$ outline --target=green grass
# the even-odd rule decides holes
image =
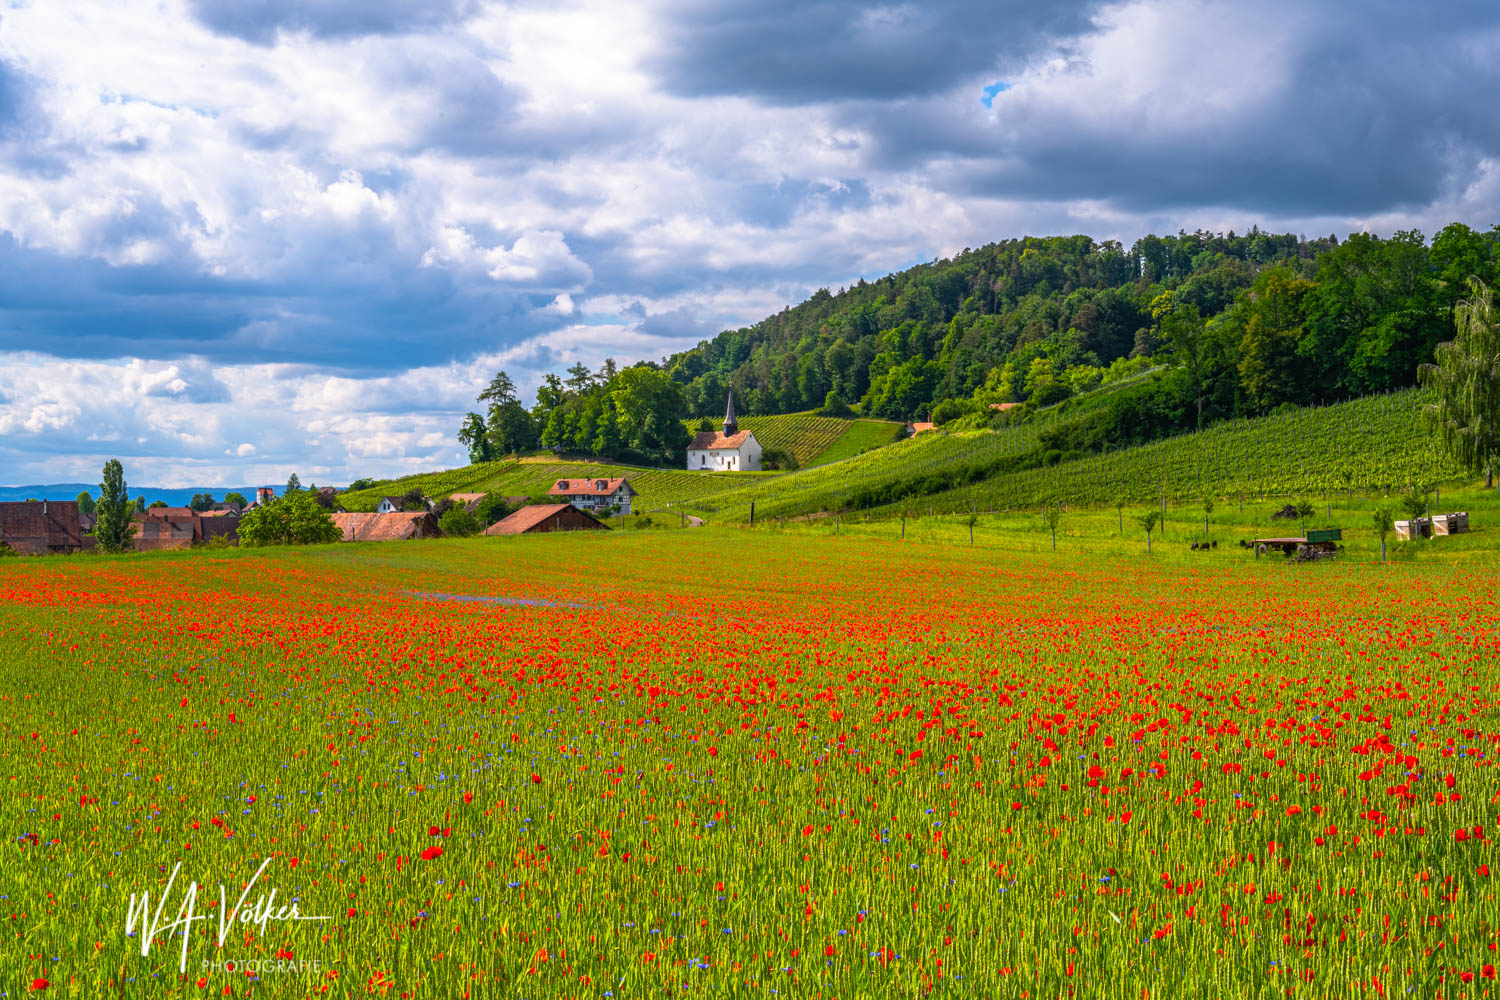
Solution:
[[[869,419],[858,419],[849,422],[847,429],[823,450],[801,465],[808,466],[821,465],[843,460],[893,443],[900,438],[904,425],[898,422]]]
[[[503,496],[535,496],[546,493],[558,479],[627,477],[638,494],[637,508],[657,509],[692,501],[701,502],[730,489],[773,476],[778,473],[715,473],[646,469],[609,463],[556,461],[547,456],[533,456],[526,459],[485,463],[446,472],[411,476],[366,490],[342,494],[339,501],[350,511],[373,511],[384,495],[399,495],[416,486],[432,499],[441,499],[455,492],[497,493]]]

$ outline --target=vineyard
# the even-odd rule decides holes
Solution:
[[[1446,459],[1421,420],[1419,392],[1407,391],[1218,425],[1209,429],[1131,449],[1048,466],[1005,469],[1007,461],[1020,465],[1036,451],[1044,422],[996,431],[954,435],[927,435],[860,458],[726,493],[716,503],[721,520],[746,520],[753,500],[758,516],[794,516],[844,507],[896,513],[904,496],[920,497],[920,507],[938,512],[1009,509],[1049,503],[1104,504],[1164,499],[1171,501],[1238,494],[1317,495],[1346,490],[1389,491],[1460,478],[1463,472]],[[994,473],[976,481],[954,482],[963,469],[999,466]]]
[[[741,429],[752,430],[764,450],[780,450],[790,453],[801,467],[832,460],[823,456],[852,433],[852,444],[859,450],[888,443],[900,435],[902,424],[888,421],[856,420],[819,416],[809,413],[739,417],[738,422]],[[698,426],[695,421],[687,423],[690,430]]]
[[[821,465],[843,460],[891,444],[900,438],[905,426],[899,423],[866,419],[856,419],[850,423],[843,434],[810,460],[801,464],[805,466]]]

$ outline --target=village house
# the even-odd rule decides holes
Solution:
[[[401,497],[383,496],[377,505],[375,512],[380,514],[397,513],[404,512],[404,499]]]
[[[739,429],[734,409],[731,389],[728,398],[726,413],[722,431],[699,431],[689,445],[687,453],[687,469],[691,471],[758,471],[762,469],[762,448],[752,431]]]
[[[476,512],[481,501],[486,497],[488,493],[478,492],[462,492],[449,495],[449,500],[456,506],[462,507],[466,511],[470,513]]]
[[[398,512],[352,513],[343,512],[331,514],[332,518],[342,533],[342,540],[346,542],[363,541],[389,541],[441,537],[437,517],[429,511],[411,512]]]
[[[51,553],[74,553],[92,546],[93,539],[83,535],[79,525],[78,505],[76,501],[29,501],[0,502],[0,541],[19,555],[43,555]]]
[[[914,436],[918,434],[935,430],[936,425],[932,421],[914,422],[906,423],[906,431],[908,436]]]
[[[486,529],[483,534],[489,536],[506,536],[527,533],[586,530],[609,530],[607,526],[588,513],[569,503],[544,505],[530,505],[524,507]]]
[[[222,537],[232,544],[238,544],[238,515],[228,511],[198,512],[186,507],[164,507],[153,507],[132,517],[134,532],[131,545],[133,549],[140,551],[187,548]]]
[[[572,505],[582,511],[606,511],[615,508],[627,514],[631,509],[631,502],[637,494],[624,476],[619,478],[571,479],[558,480],[548,491],[548,495]]]

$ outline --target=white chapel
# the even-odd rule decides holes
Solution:
[[[735,414],[731,389],[728,398],[727,409],[722,431],[701,431],[696,434],[687,451],[687,469],[699,471],[761,471],[762,448],[751,430],[739,430]]]

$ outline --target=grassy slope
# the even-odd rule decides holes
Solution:
[[[1455,480],[1460,474],[1421,425],[1418,394],[1406,392],[1219,425],[1199,434],[1186,435],[1115,453],[997,476],[982,482],[921,497],[921,506],[937,510],[1002,509],[1057,502],[1107,504],[1119,499],[1137,503],[1164,493],[1170,498],[1226,497],[1245,492],[1273,495],[1312,494],[1351,489],[1407,489],[1413,484]],[[834,509],[858,490],[936,473],[962,463],[1032,453],[1045,421],[997,431],[928,434],[840,463],[804,470],[777,480],[725,492],[709,504],[719,519],[745,520],[754,500],[759,518]]]
[[[805,466],[822,465],[852,457],[892,443],[900,438],[904,426],[897,422],[868,419],[859,419],[850,422],[845,432],[809,461],[801,463]]]
[[[533,496],[545,492],[557,479],[625,476],[640,495],[638,503],[648,509],[656,509],[687,501],[702,501],[716,494],[770,474],[750,473],[700,473],[681,470],[654,470],[608,463],[559,461],[545,456],[533,456],[522,460],[484,463],[444,472],[410,476],[371,489],[342,494],[341,501],[347,510],[373,510],[383,495],[399,495],[414,487],[421,488],[429,497],[440,499],[454,492],[495,492],[509,496]]]

